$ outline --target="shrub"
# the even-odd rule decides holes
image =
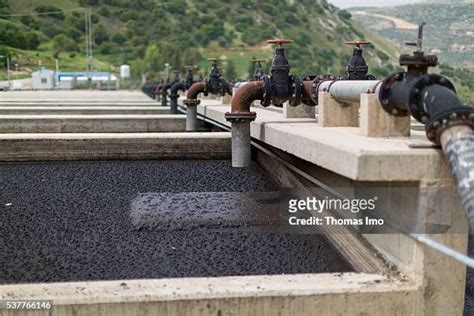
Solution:
[[[98,12],[101,16],[108,17],[110,14],[110,12],[107,7],[102,7]]]
[[[352,15],[347,11],[345,10],[341,10],[338,12],[338,16],[342,19],[348,20],[351,19]]]
[[[50,17],[57,19],[64,20],[65,16],[63,11],[58,7],[53,5],[40,5],[35,8],[35,11],[38,13],[45,14]]]
[[[127,40],[127,39],[123,34],[117,33],[119,34],[115,34],[112,38],[112,41],[115,43],[119,45],[123,45]]]
[[[63,34],[59,34],[53,38],[53,47],[56,52],[63,52],[67,51],[68,52],[77,51],[78,49],[77,43],[75,41]]]

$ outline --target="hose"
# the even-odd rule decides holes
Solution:
[[[471,230],[474,231],[474,132],[469,126],[463,125],[450,127],[440,135],[440,140],[443,151],[451,170],[452,175],[462,202]]]

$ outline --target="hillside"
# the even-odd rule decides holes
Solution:
[[[235,76],[246,77],[251,57],[268,58],[272,56],[271,47],[264,44],[264,40],[276,37],[287,37],[296,41],[289,49],[293,72],[302,75],[325,72],[342,73],[353,49],[342,44],[345,40],[372,39],[377,46],[366,48],[366,54],[372,72],[379,76],[388,73],[396,59],[393,49],[382,40],[373,35],[360,31],[360,27],[352,21],[347,11],[340,10],[323,0],[280,1],[274,0],[249,0],[239,1],[217,0],[170,0],[166,1],[144,0],[140,1],[126,0],[0,0],[0,41],[0,54],[8,50],[12,57],[13,63],[17,63],[24,74],[38,67],[41,59],[41,65],[54,68],[54,56],[58,57],[61,69],[82,69],[86,68],[84,30],[84,7],[90,7],[92,14],[94,69],[111,70],[124,62],[131,63],[133,76],[138,77],[144,72],[150,77],[156,76],[166,62],[179,69],[186,64],[199,64],[203,70],[207,69],[206,57],[217,55],[231,60],[233,64],[226,68],[230,76],[235,68]]]
[[[412,40],[416,34],[413,30],[421,20],[427,23],[425,30],[425,37],[424,45],[427,50],[437,54],[442,62],[450,64],[452,66],[474,70],[474,32],[472,26],[474,23],[474,2],[466,3],[458,2],[456,3],[436,3],[407,5],[387,8],[375,8],[351,9],[354,19],[359,22],[364,26],[376,32],[382,36],[393,40],[400,44],[408,40]]]
[[[424,50],[430,53],[438,55],[440,62],[439,72],[454,79],[460,87],[459,92],[467,102],[474,104],[474,32],[472,26],[474,22],[474,2],[458,0],[433,0],[428,3],[422,3],[392,7],[376,8],[352,8],[348,11],[353,15],[353,19],[366,28],[376,33],[380,36],[394,41],[400,48],[408,52],[409,48],[403,48],[405,41],[416,41],[417,26],[422,20],[427,23],[424,30]]]

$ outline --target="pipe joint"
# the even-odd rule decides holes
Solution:
[[[310,76],[306,78],[303,82],[303,98],[302,102],[310,106],[314,106],[318,105],[318,95],[320,90],[320,86],[323,82],[328,81],[334,81],[337,79],[334,75],[328,74],[323,74],[316,76]]]
[[[241,112],[237,113],[227,112],[225,114],[225,119],[230,122],[233,123],[249,123],[255,120],[256,118],[256,112]]]
[[[184,101],[183,99],[183,104],[185,104],[187,106],[196,106],[200,104],[201,102],[201,100],[197,99],[185,99]]]
[[[406,72],[396,72],[387,76],[382,82],[379,93],[379,100],[382,107],[386,112],[394,116],[402,117],[411,115],[405,105],[405,100],[403,95],[405,90],[406,76]]]
[[[454,85],[445,77],[434,74],[427,74],[419,77],[410,82],[407,92],[406,101],[409,107],[409,111],[414,118],[420,122],[426,124],[430,116],[434,114],[427,112],[430,110],[426,103],[430,103],[437,100],[425,100],[428,92],[426,89],[436,85],[443,87],[450,91],[452,91],[455,96],[456,92]],[[456,96],[452,101],[459,103]]]
[[[442,144],[440,139],[443,132],[450,128],[454,126],[467,126],[474,130],[474,108],[462,106],[457,108],[450,109],[439,113],[431,118],[426,124],[425,128],[427,137],[430,141],[436,144]]]

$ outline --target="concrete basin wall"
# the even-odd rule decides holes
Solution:
[[[184,115],[17,115],[0,115],[0,133],[134,133],[157,132],[181,132],[185,131],[186,125],[186,119]],[[201,125],[199,130],[204,130],[203,125]]]
[[[170,107],[145,106],[96,106],[92,105],[82,106],[78,105],[74,106],[41,105],[11,106],[4,106],[0,105],[0,115],[108,115],[125,114],[146,115],[150,114],[154,115],[165,114],[170,114]]]
[[[226,159],[230,158],[230,134],[226,132],[217,132],[215,133],[173,133],[95,134],[6,134],[0,135],[0,161],[7,162],[36,161],[100,160],[127,160],[150,159]]]

